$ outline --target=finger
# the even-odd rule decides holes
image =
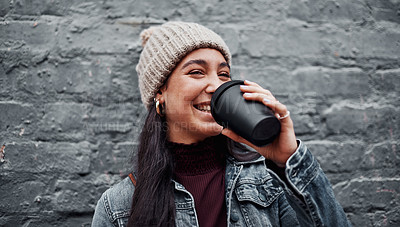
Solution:
[[[240,88],[241,91],[245,93],[256,93],[265,94],[271,96],[273,96],[271,92],[268,90],[257,86],[247,85],[241,85]]]
[[[282,116],[286,114],[287,113],[287,109],[285,105],[276,100],[275,99],[273,96],[265,95],[266,94],[252,93],[244,93],[243,96],[246,100],[257,101],[258,101],[262,103],[272,109],[272,111]]]
[[[269,94],[259,93],[255,93],[247,92],[243,94],[243,96],[246,100],[250,101],[254,101],[263,102],[263,100],[267,100],[277,102],[277,101],[274,96],[273,96]]]
[[[251,85],[256,86],[262,88],[261,86],[254,82],[247,80],[245,80],[244,83],[246,85]]]
[[[273,110],[275,114],[276,118],[277,118],[282,122],[289,123],[288,126],[289,126],[292,124],[290,114],[286,106],[279,102],[272,105],[265,105],[267,106]]]
[[[284,116],[287,115],[288,111],[286,106],[283,104],[276,100],[271,100],[267,98],[263,98],[261,101],[264,105],[268,107],[274,112],[276,117],[279,119]],[[261,97],[263,97],[261,94],[259,97],[252,97],[256,100],[257,100]],[[283,120],[291,117],[289,116],[287,117],[280,120]],[[263,96],[266,97],[268,97],[269,96]]]
[[[287,113],[287,107],[283,104],[278,101],[270,101],[265,99],[261,102],[263,102],[263,104],[270,108],[276,114],[278,114],[278,117],[283,116]]]
[[[278,101],[272,94],[270,91],[263,88],[256,83],[245,80],[245,85],[241,85],[240,89],[243,93],[244,92],[243,96],[246,100],[253,101],[258,101],[262,103],[272,109],[278,119],[283,116],[287,115],[288,111],[286,106]],[[280,120],[288,119],[291,117],[289,116]]]
[[[283,113],[279,111],[285,111],[284,105],[282,104],[273,97],[274,96],[264,94],[256,93],[244,93],[243,96],[246,100],[251,101],[257,101],[262,103],[267,106],[271,108],[274,112],[281,113]]]

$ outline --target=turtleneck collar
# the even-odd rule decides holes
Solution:
[[[226,146],[226,140],[221,136],[217,136],[213,137],[209,137],[202,141],[196,143],[190,144],[176,143],[167,141],[167,147],[173,157],[175,164],[175,173],[182,175],[199,175],[207,173],[214,170],[224,168],[225,164]]]

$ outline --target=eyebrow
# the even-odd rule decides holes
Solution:
[[[207,63],[205,60],[199,59],[193,59],[195,60],[191,60],[185,63],[182,67],[182,69],[183,69],[189,66],[189,65],[196,64],[204,66],[208,64]],[[219,68],[226,67],[230,68],[229,64],[225,62],[221,62],[223,63],[220,63]]]
[[[224,67],[228,67],[230,70],[230,67],[228,63],[226,62],[222,62],[219,66],[220,68]]]
[[[191,60],[185,63],[182,67],[182,69],[183,69],[189,66],[190,65],[194,64],[203,65],[203,66],[207,64],[205,60],[199,59],[194,59],[196,60]]]

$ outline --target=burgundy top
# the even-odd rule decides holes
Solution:
[[[224,143],[218,140],[218,137],[210,137],[198,143],[190,144],[183,144],[168,142],[167,146],[174,158],[175,164],[175,180],[183,185],[194,197],[195,207],[200,227],[217,226],[227,226],[227,217],[225,199],[225,162],[226,147]]]

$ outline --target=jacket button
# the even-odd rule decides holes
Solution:
[[[232,213],[230,217],[231,221],[233,222],[237,222],[239,220],[239,216],[235,213]]]
[[[264,193],[261,192],[260,191],[258,196],[261,201],[265,202],[266,200],[266,195],[265,197]]]

